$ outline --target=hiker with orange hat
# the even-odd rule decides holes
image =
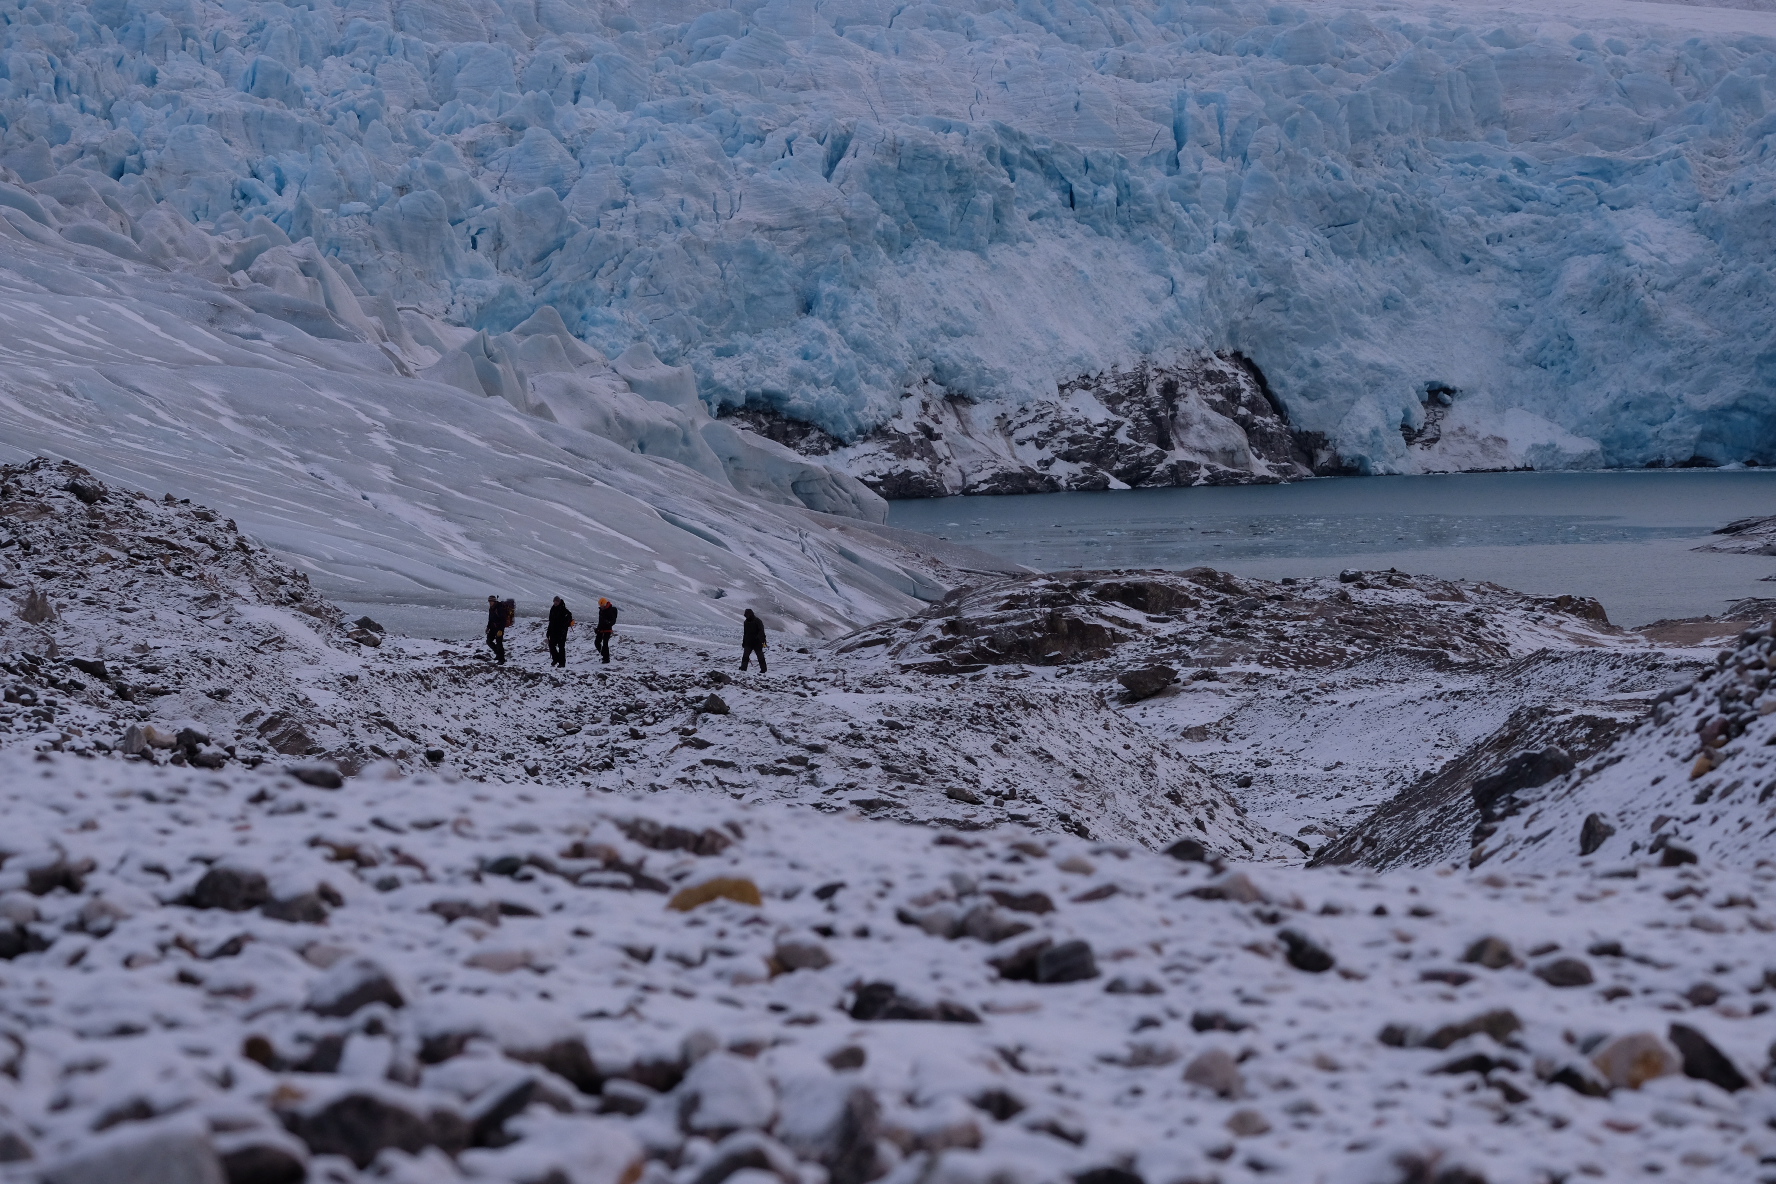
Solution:
[[[598,616],[595,632],[595,647],[605,665],[610,663],[610,641],[618,615],[618,610],[609,599],[600,597]]]

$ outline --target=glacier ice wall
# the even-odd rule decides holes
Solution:
[[[39,190],[97,169],[161,210],[251,245],[265,222],[349,265],[370,294],[497,334],[552,304],[577,336],[615,357],[639,342],[692,369],[710,406],[766,405],[848,439],[892,417],[909,385],[1022,404],[1084,374],[1206,350],[1238,350],[1256,361],[1295,421],[1368,470],[1775,460],[1776,260],[1776,17],[1750,11],[1701,34],[1622,2],[1568,20],[1473,10],[1076,0],[630,0],[4,0],[0,161]]]

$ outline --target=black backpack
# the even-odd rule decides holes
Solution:
[[[503,611],[503,627],[510,627],[514,624],[516,612],[515,600],[508,599],[500,602],[500,607]]]

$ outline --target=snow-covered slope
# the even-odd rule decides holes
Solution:
[[[36,0],[6,18],[0,159],[24,182],[75,189],[85,169],[118,179],[130,196],[63,234],[125,254],[177,236],[169,212],[253,243],[270,222],[351,266],[367,292],[498,333],[552,304],[575,334],[615,356],[637,342],[693,367],[706,402],[768,405],[847,439],[895,417],[908,388],[1020,403],[1108,370],[1234,348],[1254,359],[1299,428],[1325,433],[1345,460],[1384,470],[1769,458],[1772,192],[1769,103],[1776,17],[1764,12],[1623,3],[1497,6],[1011,3],[889,4],[884,0],[580,3],[575,0],[252,0]],[[223,264],[253,274],[253,245],[239,245]]]
[[[330,596],[348,601],[475,609],[496,591],[539,613],[559,593],[584,606],[613,594],[631,621],[702,631],[731,629],[744,606],[770,613],[790,632],[827,637],[941,594],[944,578],[904,540],[877,548],[866,529],[885,504],[856,480],[708,416],[687,369],[663,366],[640,346],[611,362],[580,345],[546,313],[497,338],[454,329],[352,290],[349,275],[317,255],[260,240],[246,250],[282,264],[271,285],[230,280],[216,253],[229,245],[152,210],[136,226],[143,248],[86,216],[130,223],[85,182],[63,202],[15,193],[0,220],[0,417],[0,461],[50,455],[80,460],[103,480],[205,502],[310,573]],[[832,528],[837,514],[859,524],[843,537]]]
[[[1737,647],[1721,651],[1715,669],[1663,696],[1638,729],[1568,775],[1503,799],[1495,809],[1498,819],[1475,848],[1474,862],[1515,870],[1581,866],[1614,866],[1654,856],[1669,866],[1705,860],[1711,865],[1768,866],[1776,856],[1776,777],[1769,746],[1776,741],[1776,695],[1769,693],[1773,656],[1772,625],[1760,625],[1742,633]]]

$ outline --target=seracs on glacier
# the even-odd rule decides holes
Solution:
[[[299,294],[283,238],[346,267],[368,297],[429,316],[499,336],[552,306],[572,335],[614,357],[638,345],[691,370],[708,409],[767,408],[852,442],[901,415],[915,391],[1016,410],[1115,371],[1234,352],[1254,361],[1297,429],[1321,435],[1340,463],[1368,471],[1766,460],[1776,455],[1767,405],[1775,369],[1770,95],[1776,20],[1766,13],[1607,3],[1565,17],[1482,9],[1317,5],[848,0],[582,5],[560,0],[315,0],[309,3],[35,0],[7,5],[0,159],[25,186],[73,189],[88,169],[121,187],[66,237],[123,255],[177,250],[191,224],[224,242],[216,274]],[[0,200],[19,224],[33,195],[10,185]]]

